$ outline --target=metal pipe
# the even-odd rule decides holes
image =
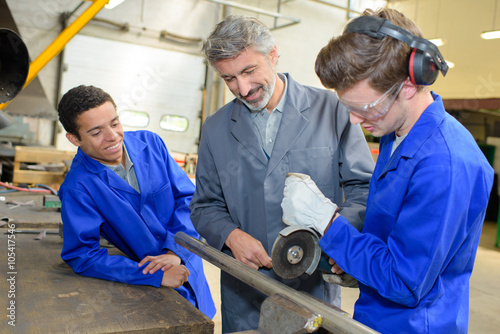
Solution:
[[[270,11],[246,5],[232,1],[218,0],[208,0],[208,1],[219,4],[249,11],[273,17],[278,18],[286,19],[291,21],[295,24],[300,22],[300,19],[284,15],[280,13]],[[279,28],[277,27],[275,26],[275,28]]]
[[[67,43],[107,4],[109,0],[92,0],[93,4],[82,13],[74,22],[61,32],[61,33],[35,60],[31,62],[26,82],[23,88],[25,88],[38,74],[45,65],[62,51]],[[12,100],[2,104],[0,104],[0,110],[4,109]]]
[[[335,8],[344,10],[347,12],[347,16],[349,13],[362,14],[361,12],[354,10],[353,11],[350,7],[350,1],[348,1],[348,7],[341,6],[331,3],[327,1],[321,0],[310,0],[312,1],[327,5],[328,5]]]
[[[278,0],[277,11],[279,14],[281,10],[281,0]],[[276,27],[278,22],[277,23],[278,19],[276,16],[274,19],[274,27]]]
[[[255,270],[248,267],[235,259],[192,237],[183,232],[178,232],[175,236],[175,242],[182,246],[238,279],[255,288],[268,296],[278,293],[286,297],[297,304],[305,307],[314,312],[316,312],[323,317],[322,327],[327,330],[333,333],[370,334],[379,333],[347,316],[347,314],[332,307],[310,296],[295,290],[282,283],[275,280]]]

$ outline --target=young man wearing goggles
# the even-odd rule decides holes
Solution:
[[[337,205],[326,198],[307,175],[289,175],[286,181],[282,206],[284,223],[313,228],[322,235],[320,246],[331,257],[332,273],[337,274],[347,273],[359,281],[360,296],[354,307],[354,318],[382,333],[468,333],[469,283],[493,179],[493,170],[471,135],[460,123],[445,111],[441,97],[425,87],[433,82],[439,71],[445,74],[447,67],[439,52],[429,41],[423,39],[417,26],[396,10],[384,9],[377,12],[367,11],[349,23],[341,36],[334,38],[320,51],[316,63],[316,72],[325,86],[335,90],[341,103],[349,110],[351,123],[359,124],[372,134],[380,137],[380,152],[370,184],[364,227],[361,232],[354,230],[345,217],[337,212]],[[420,58],[423,62],[419,71],[416,47],[425,46]]]

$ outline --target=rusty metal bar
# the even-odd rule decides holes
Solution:
[[[327,330],[333,333],[373,334],[377,332],[349,317],[348,314],[331,306],[331,307],[313,297],[293,289],[284,284],[273,279],[255,270],[248,267],[235,259],[192,237],[183,232],[178,232],[175,236],[175,242],[201,257],[231,275],[269,296],[276,294],[281,294],[299,305],[302,305],[312,311],[317,313],[323,317],[322,327]]]

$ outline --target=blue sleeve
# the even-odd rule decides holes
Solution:
[[[154,274],[143,274],[142,269],[138,267],[138,263],[122,255],[109,255],[108,250],[100,247],[100,227],[104,220],[91,197],[86,193],[72,189],[65,189],[61,194],[62,207],[61,211],[63,226],[64,242],[61,257],[76,273],[86,276],[93,277],[130,284],[160,286],[163,276],[163,272],[159,271]]]
[[[484,211],[489,193],[485,175],[480,172],[473,176],[467,174],[472,172],[465,167],[456,166],[452,167],[447,163],[439,164],[440,159],[435,159],[433,163],[422,166],[414,170],[399,213],[394,218],[394,223],[386,221],[372,221],[373,228],[384,229],[389,225],[390,231],[386,242],[371,233],[360,233],[350,226],[345,218],[337,218],[320,241],[320,245],[337,263],[345,271],[357,279],[361,283],[376,289],[381,296],[397,303],[411,307],[416,306],[422,298],[426,296],[438,280],[440,275],[467,239],[471,230],[476,230],[484,217]],[[374,201],[369,209],[369,213],[384,212],[379,217],[388,217],[388,209],[391,205],[391,201],[399,202],[390,196],[388,187],[386,196],[377,198],[385,201]],[[403,173],[399,173],[404,177],[410,177]],[[475,200],[478,205],[471,205]],[[468,260],[464,259],[464,267]]]

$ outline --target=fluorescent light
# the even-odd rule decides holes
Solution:
[[[429,41],[436,45],[438,47],[442,46],[445,43],[443,39],[441,38],[436,38],[434,39],[430,39]]]
[[[500,30],[493,30],[495,31],[490,31],[484,32],[479,36],[484,39],[495,39],[500,38]]]
[[[106,10],[107,9],[111,9],[121,4],[124,0],[109,0],[108,4],[105,5]]]

